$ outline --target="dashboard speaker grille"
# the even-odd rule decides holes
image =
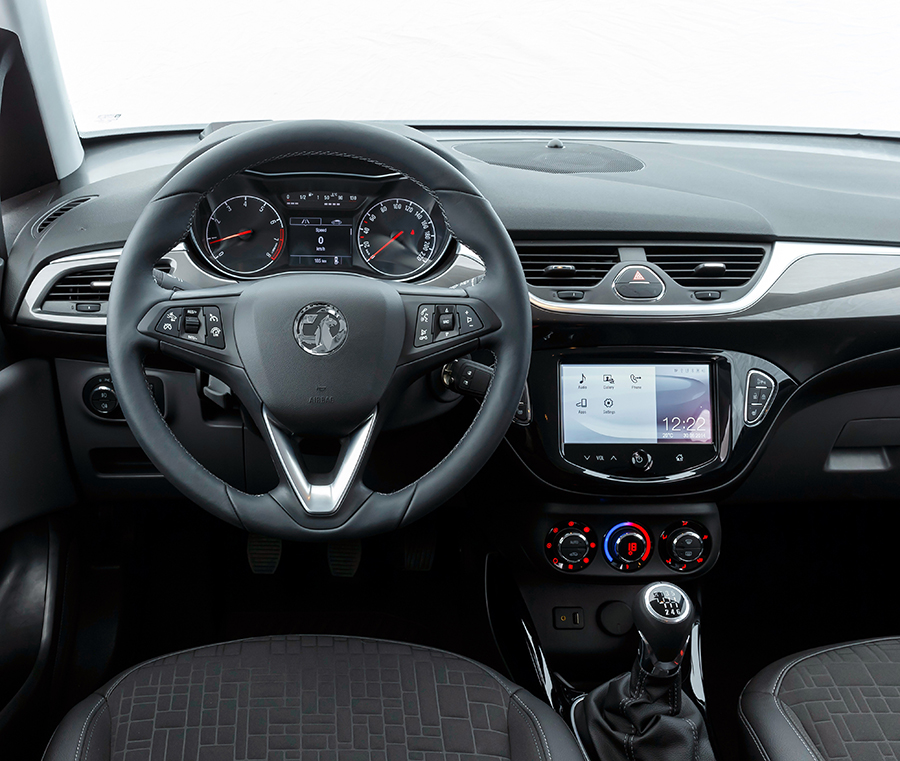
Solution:
[[[632,155],[596,143],[580,142],[566,142],[562,148],[549,147],[544,140],[520,140],[516,141],[472,141],[455,144],[455,150],[490,164],[533,171],[558,174],[635,172],[644,168],[644,163]]]
[[[759,269],[766,255],[765,248],[754,246],[701,246],[691,245],[677,246],[673,245],[657,246],[644,246],[648,262],[655,264],[680,285],[689,288],[711,288],[715,289],[744,286],[752,279]]]
[[[554,242],[520,241],[515,244],[528,283],[537,286],[568,288],[588,288],[599,284],[614,264],[618,262],[618,251],[616,247],[588,242],[562,241]]]

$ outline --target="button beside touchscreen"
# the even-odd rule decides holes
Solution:
[[[713,397],[710,364],[687,363],[659,365],[624,364],[560,365],[561,438],[565,459],[586,469],[616,475],[639,477],[667,475],[688,470],[711,459],[715,454]]]

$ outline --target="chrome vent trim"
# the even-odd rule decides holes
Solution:
[[[44,233],[48,228],[66,213],[97,197],[96,195],[92,195],[71,199],[56,206],[47,212],[34,223],[31,231],[32,237],[37,237]]]
[[[59,314],[41,309],[55,285],[64,278],[79,272],[104,273],[114,269],[121,254],[121,248],[70,255],[54,260],[40,269],[28,287],[17,315],[17,321],[23,324],[77,328],[81,326],[106,326],[106,314],[81,313],[77,314]],[[212,276],[197,267],[190,258],[183,244],[179,244],[161,259],[156,266],[202,287],[234,282]],[[54,303],[73,303],[67,300],[54,299]],[[104,300],[92,297],[84,301],[99,302]]]
[[[589,241],[514,241],[525,275],[525,279],[530,285],[557,288],[590,288],[599,284],[610,270],[619,260],[618,247]]]
[[[820,255],[876,255],[900,257],[900,246],[886,246],[828,243],[823,244],[804,242],[782,241],[775,243],[768,258],[762,266],[758,276],[748,292],[736,300],[729,302],[702,302],[686,305],[644,304],[595,304],[575,302],[559,302],[549,301],[531,293],[530,300],[534,307],[551,312],[576,315],[596,315],[642,317],[684,316],[689,317],[728,315],[741,312],[750,308],[763,298],[776,282],[794,263],[806,257]]]

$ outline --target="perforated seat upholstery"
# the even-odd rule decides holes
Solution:
[[[164,656],[128,670],[71,710],[53,736],[45,758],[49,761],[220,761],[238,759],[321,761],[467,761],[584,761],[577,744],[564,722],[548,706],[488,668],[460,656],[422,647],[370,639],[288,636],[235,641]]]
[[[900,637],[848,643],[806,651],[773,664],[756,676],[745,689],[739,702],[750,758],[776,761],[799,759],[822,761],[881,761],[900,758]]]

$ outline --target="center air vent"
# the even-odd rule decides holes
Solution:
[[[52,209],[37,221],[32,228],[32,236],[36,237],[40,235],[62,216],[72,210],[96,197],[97,196],[89,196],[72,199]]]
[[[649,245],[644,247],[647,260],[661,269],[679,285],[689,288],[711,288],[716,289],[745,286],[754,276],[765,258],[766,249],[756,246]]]
[[[518,241],[515,245],[525,273],[526,281],[531,285],[555,288],[589,288],[598,284],[618,260],[617,248],[593,243],[568,241],[552,242]]]

